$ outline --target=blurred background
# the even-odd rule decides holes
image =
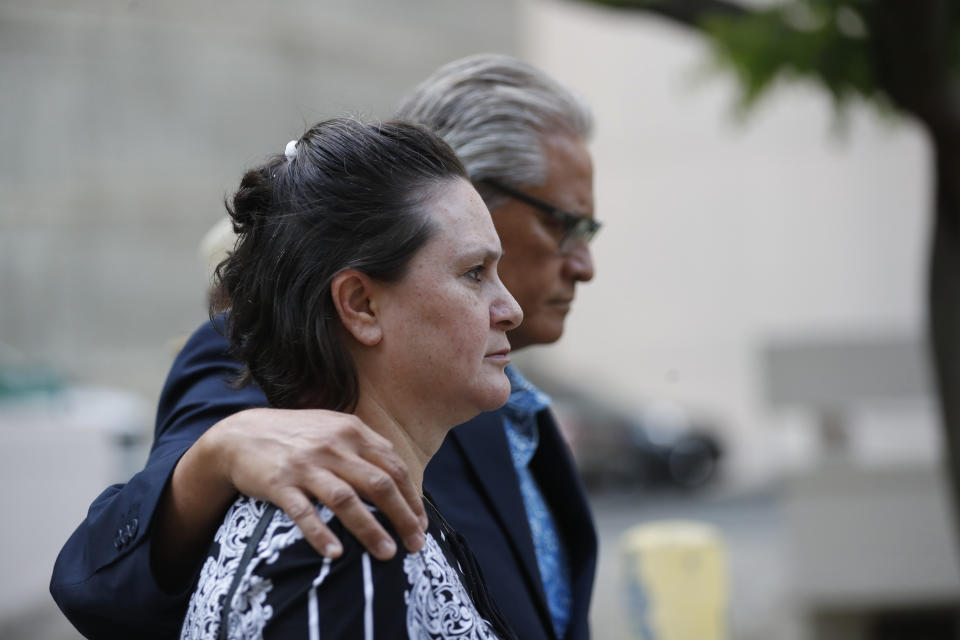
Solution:
[[[955,637],[960,586],[953,521],[945,491],[943,446],[922,346],[933,175],[930,142],[917,123],[855,97],[839,112],[829,94],[812,82],[782,82],[747,113],[736,108],[742,92],[735,75],[717,68],[713,50],[701,34],[655,15],[560,0],[488,0],[482,3],[419,0],[142,2],[138,0],[0,0],[0,244],[0,504],[5,515],[0,530],[0,637],[76,639],[45,590],[55,555],[97,494],[109,483],[125,480],[145,459],[157,396],[179,342],[204,320],[208,269],[198,249],[202,236],[224,216],[223,201],[243,172],[317,120],[348,113],[387,118],[403,94],[443,63],[475,52],[517,54],[584,95],[594,108],[597,215],[606,225],[595,241],[596,280],[581,289],[561,343],[517,354],[516,363],[552,395],[595,505],[602,548],[592,615],[594,634],[600,640],[634,637],[619,539],[634,524],[669,518],[694,519],[715,526],[728,558],[726,632],[736,639]]]

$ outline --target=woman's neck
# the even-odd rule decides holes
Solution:
[[[407,466],[411,479],[421,494],[424,470],[432,457],[440,447],[446,434],[453,425],[441,425],[416,411],[394,403],[388,403],[369,390],[365,394],[362,383],[356,408],[354,414],[375,431],[391,442],[396,453]]]

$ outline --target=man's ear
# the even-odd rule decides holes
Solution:
[[[331,285],[331,295],[341,321],[346,330],[360,343],[366,346],[373,346],[379,343],[382,338],[382,330],[371,297],[373,283],[367,275],[354,270],[346,270],[335,275]]]

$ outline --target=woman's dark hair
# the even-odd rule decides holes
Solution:
[[[351,119],[334,119],[314,125],[297,142],[290,154],[273,156],[263,165],[247,172],[227,208],[239,237],[234,250],[217,268],[218,290],[211,303],[211,315],[230,309],[225,326],[232,353],[246,366],[236,383],[242,385],[255,380],[274,407],[353,410],[357,399],[357,375],[351,356],[341,341],[341,324],[331,296],[331,281],[340,270],[355,269],[383,282],[401,278],[410,259],[433,232],[425,207],[443,182],[467,175],[453,151],[440,139],[421,126],[398,122],[367,124]]]

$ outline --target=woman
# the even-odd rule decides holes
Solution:
[[[240,384],[255,381],[275,407],[350,410],[391,442],[417,481],[451,427],[506,402],[510,388],[503,370],[510,360],[506,332],[520,324],[521,310],[499,280],[496,269],[502,250],[490,216],[451,149],[423,128],[401,123],[370,125],[340,118],[315,125],[281,155],[245,175],[229,209],[239,236],[235,251],[219,266],[220,294],[211,311],[231,304],[225,330],[237,357],[247,366]],[[201,572],[182,631],[182,638],[492,638],[513,636],[490,599],[471,553],[426,497],[429,522],[422,551],[378,563],[319,505],[322,517],[345,544],[324,558],[313,552],[292,520],[273,506],[243,496],[229,509]]]

